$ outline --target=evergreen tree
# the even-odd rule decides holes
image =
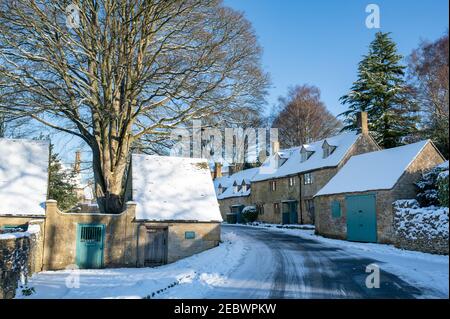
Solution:
[[[356,128],[356,114],[361,111],[366,111],[368,114],[369,128],[375,139],[382,147],[388,148],[400,145],[404,142],[404,138],[412,134],[416,129],[417,115],[416,117],[417,107],[410,97],[411,91],[404,79],[404,66],[400,64],[402,56],[397,53],[396,45],[387,33],[378,32],[370,45],[368,54],[364,56],[358,67],[358,80],[354,82],[350,92],[340,99],[343,105],[349,104],[348,110],[339,115],[344,118],[344,130],[351,130]]]
[[[75,174],[72,170],[68,170],[63,167],[59,159],[59,155],[57,153],[53,153],[53,144],[50,147],[51,152],[49,170],[49,198],[57,201],[58,205],[61,210],[66,210],[73,207],[77,204],[78,200],[75,191],[75,181],[74,183]]]

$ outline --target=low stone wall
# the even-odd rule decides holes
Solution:
[[[394,226],[396,237],[395,246],[404,249],[420,251],[428,253],[449,255],[449,209],[445,207],[430,207],[420,208],[416,200],[400,200],[393,203],[394,215]]]
[[[43,241],[42,231],[43,223],[35,223],[31,224],[26,232],[8,233],[0,235],[0,299],[10,299],[14,298],[17,289],[20,282],[27,279],[35,272],[40,271],[42,267]]]

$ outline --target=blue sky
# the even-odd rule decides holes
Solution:
[[[272,87],[269,92],[267,108],[276,103],[279,95],[285,95],[289,86],[306,83],[318,86],[322,93],[322,99],[332,113],[336,115],[345,110],[338,100],[348,90],[355,79],[357,65],[378,30],[366,28],[365,21],[368,14],[364,11],[368,3],[376,3],[380,6],[381,30],[391,32],[401,54],[408,55],[419,43],[421,39],[435,40],[448,29],[448,0],[393,0],[377,1],[341,0],[224,0],[225,4],[239,11],[243,11],[245,15],[252,23],[264,51],[263,58],[263,68],[270,73],[272,80]],[[85,146],[79,139],[59,132],[51,138],[55,145],[56,151],[60,152],[66,162],[72,162],[75,150],[83,146],[83,159],[89,160],[90,155]]]
[[[380,8],[381,32],[392,32],[392,37],[397,44],[399,52],[404,56],[409,55],[421,40],[435,40],[447,30],[449,25],[448,14],[449,7],[448,0],[397,0],[375,1],[345,0],[279,0],[224,0],[225,4],[239,11],[243,11],[245,15],[252,23],[264,51],[263,66],[271,75],[272,85],[268,99],[269,106],[277,102],[278,96],[285,95],[289,86],[308,83],[318,86],[322,93],[322,99],[332,113],[336,115],[345,109],[338,100],[350,87],[356,76],[357,65],[362,55],[367,53],[368,46],[378,30],[366,28],[365,21],[368,14],[364,10],[369,3],[377,4]]]

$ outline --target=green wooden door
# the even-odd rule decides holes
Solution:
[[[283,224],[297,224],[298,222],[297,203],[298,202],[284,202],[283,204],[282,223]]]
[[[104,235],[105,225],[99,224],[77,224],[77,239],[76,262],[77,266],[84,269],[88,269],[103,268],[103,257],[104,239]]]
[[[289,204],[290,222],[292,224],[297,224],[298,222],[297,204],[296,202],[290,202]]]
[[[351,241],[366,242],[377,242],[376,209],[376,197],[372,194],[367,195],[354,195],[346,197],[347,221],[347,239]]]

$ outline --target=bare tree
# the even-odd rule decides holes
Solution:
[[[123,205],[123,191],[127,162],[132,145],[139,141],[156,142],[169,135],[172,129],[191,120],[207,116],[222,116],[260,102],[264,96],[267,79],[260,66],[261,52],[250,24],[241,14],[223,6],[220,0],[147,1],[143,0],[3,0],[0,4],[0,75],[8,79],[2,86],[13,102],[1,106],[3,111],[27,116],[47,126],[79,137],[85,141],[92,150],[96,195],[102,212],[119,213]],[[68,24],[66,11],[69,7],[72,11]]]
[[[279,129],[279,136],[280,144],[285,148],[297,146],[317,140],[323,139],[339,132],[341,125],[340,121],[328,111],[325,105],[320,99],[320,91],[317,87],[308,85],[302,85],[290,88],[287,97],[280,97],[278,108],[275,112],[274,118],[272,126]]]
[[[443,154],[448,158],[449,154],[449,49],[449,40],[448,31],[445,35],[433,42],[422,42],[417,49],[413,51],[409,58],[409,78],[416,91],[416,97],[420,106],[423,117],[423,129],[425,137],[433,139]]]

